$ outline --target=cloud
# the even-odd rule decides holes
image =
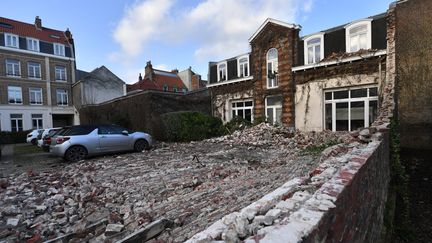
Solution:
[[[109,59],[126,62],[143,54],[143,50],[152,42],[167,44],[178,43],[188,45],[193,44],[195,49],[193,53],[195,60],[202,62],[207,62],[213,60],[218,60],[241,54],[249,51],[248,39],[267,18],[274,18],[286,22],[294,22],[300,12],[309,12],[313,6],[313,0],[204,0],[195,5],[186,6],[186,1],[164,0],[145,0],[135,3],[132,7],[127,8],[123,17],[118,24],[113,34],[115,41],[120,44],[120,51],[111,54]]]

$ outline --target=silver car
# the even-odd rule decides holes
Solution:
[[[152,145],[152,138],[149,134],[141,132],[135,132],[116,125],[80,125],[78,126],[73,126],[65,130],[58,136],[56,138],[55,144],[50,147],[50,151],[55,155],[63,157],[67,161],[73,162],[81,160],[90,155],[96,155],[101,154],[134,150],[140,152],[151,147]]]

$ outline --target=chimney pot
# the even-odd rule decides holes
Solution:
[[[34,23],[36,28],[38,29],[42,29],[42,20],[38,17],[40,16],[36,16],[35,19],[35,23]]]

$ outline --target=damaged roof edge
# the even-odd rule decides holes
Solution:
[[[367,58],[372,57],[385,55],[387,54],[386,50],[380,50],[378,51],[369,53],[369,54],[362,55],[358,55],[350,57],[340,59],[336,60],[332,60],[309,65],[306,65],[294,67],[292,69],[293,72],[302,71],[309,69],[317,68],[320,67],[333,65],[343,63],[350,62]]]

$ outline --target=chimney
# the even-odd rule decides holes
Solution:
[[[139,81],[142,81],[142,77],[140,72],[139,75]]]
[[[64,33],[69,42],[72,43],[73,41],[72,35],[68,27],[67,29]]]
[[[170,72],[173,73],[178,74],[179,70],[178,72],[178,69],[174,69]]]
[[[40,30],[42,30],[42,20],[38,17],[40,16],[36,16],[35,19],[35,23],[34,23],[36,28]]]
[[[144,78],[150,78],[148,79],[153,80],[152,78],[153,74],[153,70],[152,66],[151,61],[148,61],[145,68],[145,73]]]

